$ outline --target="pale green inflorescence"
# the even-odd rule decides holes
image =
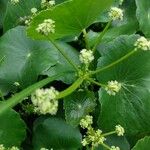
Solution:
[[[123,10],[119,8],[115,7],[112,7],[110,10],[110,12],[108,14],[110,18],[114,21],[120,19],[118,20],[123,20]]]
[[[117,92],[118,93],[119,92],[122,86],[120,82],[119,84],[119,82],[115,80],[116,81],[109,81],[107,87],[106,85],[105,89],[109,95],[111,95],[115,96]]]
[[[118,136],[123,136],[125,132],[124,128],[120,125],[116,125],[115,128],[115,130]]]
[[[14,6],[15,5],[19,3],[19,0],[11,0],[11,2]]]
[[[5,148],[3,144],[0,144],[0,150],[5,150]]]
[[[55,0],[49,0],[51,1],[45,0],[41,0],[41,8],[50,8],[55,5]]]
[[[42,22],[44,23],[39,24],[37,28],[36,29],[37,32],[46,36],[47,36],[51,33],[55,33],[55,21],[54,21],[51,19],[46,19]]]
[[[94,59],[94,56],[92,51],[91,50],[83,49],[80,51],[80,56],[79,57],[80,61],[86,65],[90,64]]]
[[[81,119],[80,124],[80,125],[83,129],[87,128],[92,125],[93,121],[93,117],[92,116],[86,115],[85,118]]]
[[[35,107],[35,112],[43,114],[48,114],[55,115],[57,113],[58,107],[58,100],[56,100],[56,98],[59,94],[60,93],[56,90],[54,89],[56,88],[52,87],[49,89],[39,89],[35,91],[36,92],[32,94],[31,97],[32,102]]]
[[[120,150],[120,148],[119,147],[111,146],[110,150]]]
[[[138,38],[134,45],[136,48],[136,49],[140,49],[144,51],[146,51],[150,50],[150,41],[148,41],[145,37],[142,37]]]
[[[34,7],[32,9],[31,7],[31,12],[34,16],[36,14],[38,10],[36,10],[38,9]]]
[[[0,150],[19,150],[19,148],[15,146],[13,146],[10,148],[3,147],[5,146],[2,144],[0,146]]]

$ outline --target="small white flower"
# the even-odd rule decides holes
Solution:
[[[36,90],[36,92],[35,93],[31,95],[31,99],[33,104],[35,107],[35,111],[40,113],[43,114],[48,114],[55,115],[57,113],[58,107],[58,100],[56,100],[56,98],[59,93],[60,92],[56,91],[54,87],[49,88],[51,89],[40,89]]]
[[[38,10],[36,9],[38,8],[31,8],[31,12],[32,14],[36,14]]]
[[[109,95],[111,95],[115,96],[117,92],[118,93],[119,92],[122,86],[121,87],[121,83],[120,83],[115,80],[116,81],[109,81],[107,87],[106,85],[105,89]]]
[[[108,12],[109,17],[113,20],[119,20],[117,19],[122,20],[123,20],[123,10],[119,8],[115,7],[112,7],[110,10],[109,14]]]
[[[11,2],[13,5],[17,5],[15,4],[19,3],[19,0],[11,0]]]
[[[80,126],[84,129],[89,127],[93,122],[93,117],[88,115],[86,115],[84,119],[81,119],[80,124]]]
[[[18,82],[14,82],[14,85],[18,87],[19,85],[20,87],[20,83]]]
[[[86,139],[87,138],[84,138],[81,143],[82,143],[83,146],[85,146],[89,144]]]
[[[124,128],[120,125],[116,125],[115,128],[115,130],[118,136],[123,136],[125,132]]]
[[[3,144],[0,144],[0,150],[5,150],[5,148]]]
[[[110,150],[120,150],[120,148],[119,147],[111,146]]]
[[[123,5],[121,4],[125,1],[123,0],[119,0],[119,5]]]
[[[83,49],[80,51],[80,55],[79,58],[81,62],[87,65],[91,63],[94,59],[94,56],[92,51],[91,50]]]
[[[36,27],[36,31],[42,34],[47,36],[49,33],[55,33],[55,21],[54,21],[51,19],[45,19],[43,23],[39,24],[37,28]]]
[[[50,149],[44,148],[39,149],[42,150],[48,150]]]
[[[55,0],[50,0],[49,3],[50,6],[54,6],[55,4]]]
[[[141,49],[145,51],[150,50],[150,41],[148,41],[145,37],[141,37],[138,39],[137,40],[134,45],[137,49]]]

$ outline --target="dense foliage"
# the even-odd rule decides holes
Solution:
[[[0,150],[83,150],[150,150],[150,39],[150,0],[44,0],[0,0],[0,104]]]

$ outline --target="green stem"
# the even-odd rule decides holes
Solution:
[[[59,94],[56,98],[56,99],[60,99],[69,95],[77,89],[82,83],[84,79],[82,78],[80,78],[76,80],[70,87],[63,91],[59,93]]]
[[[100,34],[98,37],[98,39],[97,39],[95,44],[92,50],[94,52],[95,52],[98,45],[101,41],[103,37],[107,31],[110,26],[112,22],[112,21],[113,20],[109,21],[104,29]]]
[[[101,143],[102,146],[109,150],[111,149],[109,146],[104,143]]]
[[[93,75],[106,70],[112,67],[126,59],[132,55],[136,53],[134,52],[138,51],[135,49],[134,50],[130,52],[124,56],[119,59],[104,67],[98,69],[94,71],[92,71],[91,70],[90,75]]]
[[[79,70],[77,66],[76,67],[76,63],[75,65],[74,63],[67,55],[61,47],[57,45],[55,41],[54,41],[50,38],[48,38],[48,39],[58,50],[63,56],[70,64],[70,66],[71,64],[73,68],[78,72],[79,72]]]
[[[20,92],[16,94],[12,97],[7,100],[8,101],[3,101],[0,105],[0,115],[4,112],[8,110],[10,108],[12,108],[19,103],[23,101],[24,98],[28,96],[37,89],[40,88],[41,88],[47,84],[57,79],[61,76],[63,75],[61,74],[57,75],[55,75],[51,77],[49,77],[41,81],[39,81],[39,82],[32,85]]]
[[[96,85],[101,86],[99,87],[104,87],[105,89],[106,85],[101,83],[100,83],[96,81],[91,78],[87,78],[87,80],[91,81],[90,82],[95,84]]]
[[[0,96],[3,102],[5,100],[2,92],[1,91],[0,89]]]
[[[86,29],[83,29],[83,35],[85,40],[86,48],[87,49],[89,49],[88,41]]]
[[[107,133],[102,134],[102,136],[108,136],[114,134],[116,134],[116,131],[112,131]]]

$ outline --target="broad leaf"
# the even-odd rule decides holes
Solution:
[[[99,100],[101,104],[101,112],[98,123],[104,130],[110,130],[114,129],[115,125],[120,124],[125,128],[127,135],[133,135],[150,131],[149,127],[150,125],[150,103],[149,99],[150,93],[148,90],[150,86],[150,62],[149,56],[150,58],[150,51],[146,52],[139,49],[134,55],[129,57],[129,58],[113,67],[106,70],[97,75],[98,80],[103,84],[107,84],[108,81],[115,80],[122,83],[122,88],[120,92],[115,96],[109,96],[105,90],[101,89],[99,93]],[[126,54],[134,49],[134,43],[137,38],[136,34],[131,36],[122,36],[104,46],[100,51],[102,56],[99,60],[98,67],[102,67],[112,63],[113,62]]]
[[[56,39],[68,36],[76,36],[80,34],[84,28],[86,28],[93,23],[99,14],[105,9],[109,6],[111,5],[112,0],[104,0],[106,1],[100,0],[86,0],[86,3],[85,0],[71,0],[56,6],[54,9],[44,11],[38,14],[33,20],[33,21],[28,29],[28,35],[35,39],[45,39],[45,36],[43,36],[36,31],[36,29],[38,26],[40,24],[46,19],[50,18],[54,20],[56,26],[55,33],[48,36],[55,38]]]
[[[148,0],[136,0],[137,10],[137,17],[139,22],[140,28],[140,29],[146,36],[150,38],[150,1]]]
[[[25,139],[26,131],[25,131],[26,129],[25,124],[21,118],[20,117],[18,113],[17,113],[13,110],[10,109],[2,115],[0,115],[0,122],[1,120],[0,127],[0,144],[2,144],[7,147],[16,146],[20,146],[21,142]]]
[[[81,147],[81,135],[78,129],[74,128],[67,124],[61,119],[52,118],[48,118],[48,119],[37,120],[35,123],[34,129],[33,144],[35,150],[39,150],[42,146],[43,147],[50,149],[53,148],[54,150],[58,150],[62,149],[69,150]]]
[[[149,150],[150,146],[150,136],[149,138],[148,136],[138,141],[136,145],[131,149],[133,150]]]
[[[64,105],[66,120],[68,123],[74,126],[77,126],[82,118],[90,112],[92,112],[94,109],[96,105],[94,93],[87,91],[88,92],[81,91],[77,91],[79,92],[76,92],[70,95],[64,99]]]
[[[41,0],[20,0],[20,2],[18,4],[14,5],[9,1],[8,4],[6,13],[4,21],[4,32],[5,32],[10,29],[17,26],[17,25],[21,23],[20,18],[22,17],[23,19],[26,15],[26,17],[32,15],[31,10],[31,8],[37,8],[38,10],[38,12],[41,8]]]

